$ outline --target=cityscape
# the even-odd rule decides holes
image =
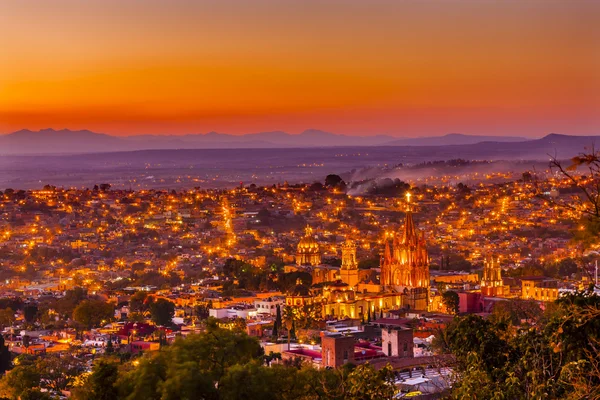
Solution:
[[[21,20],[32,28],[5,46],[9,61],[0,64],[0,400],[202,400],[555,399],[600,399],[600,151],[600,58],[599,3],[583,0],[540,2],[405,1],[239,1],[59,2],[55,5],[39,1],[0,5],[0,37],[16,33]]]

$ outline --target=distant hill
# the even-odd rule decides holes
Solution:
[[[35,154],[71,154],[116,152],[146,150],[211,149],[250,149],[340,147],[383,146],[398,147],[432,147],[432,151],[439,152],[443,146],[452,146],[458,157],[461,153],[468,157],[506,154],[511,157],[520,154],[534,154],[538,157],[559,148],[569,154],[576,149],[580,151],[596,142],[600,143],[600,137],[590,136],[572,136],[552,134],[540,139],[533,140],[520,137],[496,136],[474,136],[458,134],[449,134],[444,136],[400,139],[384,135],[363,137],[335,134],[314,129],[310,129],[298,134],[290,134],[282,131],[264,132],[241,135],[232,135],[214,132],[178,136],[170,135],[147,135],[124,137],[118,137],[84,130],[78,131],[45,129],[38,131],[23,130],[0,136],[0,155]]]
[[[93,151],[105,152],[118,150],[122,144],[122,140],[118,138],[109,135],[96,133],[86,130],[77,131],[45,129],[38,131],[22,130],[6,135],[0,137],[0,154],[38,154],[61,153],[77,153]]]
[[[364,137],[356,136],[340,135],[314,129],[310,129],[295,135],[280,131],[253,133],[242,135],[231,135],[214,132],[210,132],[206,134],[192,134],[177,136],[148,135],[127,137],[126,140],[137,143],[144,143],[145,149],[202,148],[230,148],[234,145],[243,148],[303,147],[355,146],[365,146],[382,145],[394,139],[394,137],[385,135]]]
[[[46,129],[38,131],[23,130],[0,136],[0,154],[63,154],[141,150],[168,149],[208,149],[231,148],[275,148],[349,146],[366,146],[381,145],[395,139],[391,136],[373,136],[367,137],[340,135],[312,129],[304,131],[300,134],[294,135],[281,131],[254,133],[242,135],[233,135],[211,132],[204,134],[191,134],[178,136],[172,135],[146,135],[123,137],[118,137],[84,130],[78,131]]]
[[[452,145],[459,145],[474,144],[482,142],[519,142],[531,140],[523,137],[499,136],[485,136],[467,135],[456,133],[452,133],[443,136],[416,138],[412,138],[400,139],[389,142],[387,145],[400,146],[429,146]]]
[[[582,152],[589,151],[591,147],[600,145],[600,136],[575,136],[552,133],[539,139],[529,140],[515,143],[483,142],[468,146],[455,146],[458,148],[468,148],[475,153],[483,152],[497,159],[502,154],[512,156],[506,158],[525,158],[538,159],[551,157],[564,158],[570,158]]]

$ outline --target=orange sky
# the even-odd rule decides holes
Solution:
[[[600,134],[600,2],[572,0],[394,0],[344,1],[278,0],[160,1],[146,0],[31,0],[0,2],[0,133],[26,128],[88,129],[111,134],[175,134],[208,132],[241,133],[280,130],[297,133],[310,127],[345,134],[412,136],[435,135],[452,132],[538,136],[551,132],[574,134]]]

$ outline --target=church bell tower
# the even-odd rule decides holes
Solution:
[[[358,267],[356,259],[356,246],[351,240],[347,240],[341,247],[342,251],[342,263],[340,271],[340,279],[345,283],[349,285],[349,287],[353,288],[358,285]]]

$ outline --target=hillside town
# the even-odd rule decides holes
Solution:
[[[390,367],[400,396],[435,395],[451,389],[454,379],[454,357],[439,351],[433,342],[456,315],[477,315],[485,318],[510,309],[516,325],[524,325],[561,296],[578,293],[597,283],[597,251],[585,245],[587,230],[581,223],[584,210],[577,206],[577,192],[569,178],[549,173],[541,181],[528,172],[510,178],[495,176],[482,177],[477,183],[404,182],[387,178],[372,183],[361,195],[353,195],[342,178],[334,174],[314,184],[244,185],[228,190],[115,190],[106,182],[87,189],[61,188],[47,185],[41,190],[4,189],[0,196],[0,325],[8,359],[2,368],[57,358],[66,365],[59,380],[42,385],[42,393],[69,398],[82,375],[89,374],[95,359],[114,354],[135,364],[143,354],[157,352],[182,337],[205,332],[209,323],[223,330],[242,331],[258,340],[270,363],[299,364],[331,369],[367,363],[378,370]]]

